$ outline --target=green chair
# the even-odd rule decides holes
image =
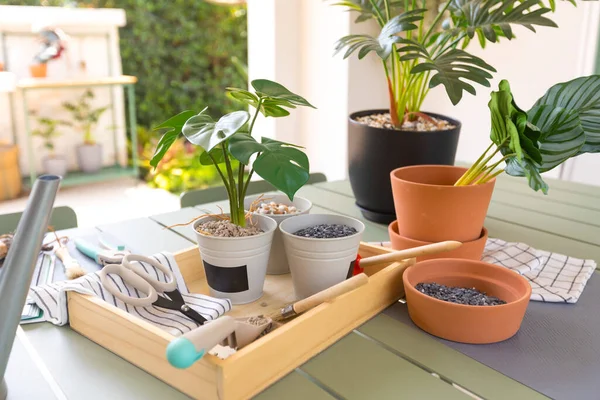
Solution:
[[[180,208],[191,207],[201,204],[209,203],[227,199],[227,192],[224,186],[218,186],[205,189],[189,191],[181,194],[180,199]],[[258,181],[251,181],[247,190],[246,195],[250,195],[268,192],[276,190],[271,184],[263,180]],[[313,184],[328,181],[325,175],[321,173],[310,174],[307,184]]]
[[[51,216],[50,225],[56,230],[61,230],[75,228],[78,226],[76,213],[72,208],[65,206],[54,207]],[[17,213],[13,213],[0,215],[0,235],[14,232],[16,229],[22,214],[21,211]]]

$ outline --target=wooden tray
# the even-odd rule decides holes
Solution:
[[[197,399],[246,399],[260,392],[320,352],[403,296],[402,272],[416,261],[412,259],[401,262],[370,267],[366,272],[370,281],[365,285],[319,306],[288,322],[224,360],[208,354],[190,368],[182,370],[172,367],[166,359],[166,347],[174,336],[95,297],[68,291],[68,308],[71,327],[81,334],[190,396]],[[294,294],[290,274],[275,276],[267,276],[264,295],[256,302],[245,305],[236,305],[228,315],[245,316],[268,314],[294,301]],[[174,255],[190,291],[209,294],[197,246]],[[381,247],[361,243],[359,253],[363,258],[392,251]]]

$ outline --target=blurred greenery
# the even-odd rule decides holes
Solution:
[[[177,0],[0,0],[0,4],[109,8],[123,8],[126,12],[127,24],[119,30],[123,73],[139,77],[136,87],[137,122],[140,127],[138,140],[140,149],[143,177],[152,184],[175,193],[221,183],[213,168],[200,166],[194,150],[187,150],[183,141],[172,148],[170,160],[162,163],[154,174],[144,167],[152,155],[144,150],[154,148],[159,137],[158,133],[150,132],[149,128],[184,110],[200,110],[209,105],[210,114],[216,117],[235,110],[235,102],[222,94],[223,87],[247,87],[247,39],[246,7],[242,5],[229,6],[212,4],[205,1]]]

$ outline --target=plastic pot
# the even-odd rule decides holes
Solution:
[[[388,224],[395,219],[394,204],[390,182],[389,173],[396,168],[412,165],[431,164],[453,165],[460,133],[461,126],[460,122],[438,114],[426,113],[431,116],[449,121],[455,128],[450,130],[421,132],[403,131],[372,127],[355,121],[357,117],[389,112],[387,110],[369,110],[352,113],[349,118],[348,129],[348,166],[349,178],[354,196],[357,204],[365,218],[372,221]]]
[[[480,237],[494,187],[495,179],[485,184],[454,187],[453,185],[468,168],[452,166],[424,165],[399,168],[391,172],[391,181],[395,206],[399,235],[416,240],[428,242],[436,242],[448,240],[454,240],[464,242],[470,242]]]
[[[430,255],[421,256],[416,258],[417,262],[433,259],[444,258],[455,258],[462,259],[481,260],[488,237],[488,232],[485,226],[482,230],[479,238],[473,241],[465,242],[459,248],[452,250]],[[397,226],[397,221],[393,221],[388,227],[389,234],[392,248],[395,250],[403,250],[421,246],[433,243],[431,242],[421,241],[405,237],[398,234]]]
[[[267,274],[274,275],[286,274],[290,272],[289,266],[281,232],[276,228],[273,238],[267,269]],[[294,205],[300,212],[295,214],[279,215],[267,215],[276,221],[278,225],[283,221],[289,218],[309,213],[312,206],[312,202],[302,197],[296,196],[292,202],[285,194],[278,194],[276,195],[268,195],[264,196],[267,202],[275,202],[279,204]],[[253,202],[261,196],[253,196],[245,198],[244,206],[247,211]]]
[[[277,227],[277,222],[270,217],[254,214],[247,219],[248,223],[257,224],[264,232],[257,235],[245,237],[218,237],[201,234],[195,229],[199,224],[215,218],[210,215],[199,219],[193,224],[211,296],[219,298],[229,298],[233,304],[243,304],[253,302],[262,296],[268,260],[274,233]]]
[[[68,166],[66,158],[63,156],[55,156],[53,157],[45,157],[42,161],[44,170],[47,174],[60,176],[61,177],[65,177],[67,173],[67,166]]]
[[[409,314],[411,319],[418,327],[435,336],[445,339],[463,343],[478,344],[494,343],[508,339],[517,333],[524,317],[531,295],[531,286],[525,278],[509,269],[480,261],[451,259],[439,259],[421,262],[410,267],[402,274]],[[508,304],[492,306],[474,306],[451,303],[433,298],[418,291],[415,287],[420,282],[435,283],[451,286],[475,288],[480,291],[506,301]]]
[[[96,143],[94,144],[83,144],[77,147],[77,158],[79,167],[83,172],[90,173],[94,173],[100,170],[103,164],[102,145]]]
[[[278,228],[282,233],[296,297],[298,300],[303,299],[339,283],[352,276],[353,269],[360,243],[365,227],[361,221],[345,216],[330,214],[306,214],[284,220]],[[321,224],[343,224],[355,228],[357,233],[346,237],[325,239],[301,237],[293,234],[299,230]]]

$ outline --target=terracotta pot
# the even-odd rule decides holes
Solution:
[[[454,165],[455,157],[461,126],[461,122],[439,114],[425,113],[434,117],[446,120],[456,127],[448,130],[423,132],[411,131],[400,131],[374,127],[358,122],[357,118],[374,114],[387,113],[388,109],[357,111],[350,115],[348,125],[348,173],[351,186],[357,205],[366,219],[375,222],[388,224],[395,219],[393,199],[389,177],[389,173],[396,168],[411,165]]]
[[[434,165],[421,165],[398,168],[391,172],[391,180],[399,234],[405,237],[427,242],[436,242],[448,240],[455,240],[463,242],[473,241],[480,237],[484,222],[495,184],[495,178],[486,184],[455,187],[453,185],[467,169],[462,167]]]
[[[481,260],[482,256],[488,236],[488,232],[485,226],[482,230],[479,238],[473,241],[465,242],[457,249],[436,254],[417,257],[417,262],[433,259],[446,258]],[[399,235],[397,229],[397,221],[393,221],[388,227],[388,230],[392,247],[395,250],[402,250],[430,244],[433,242],[428,242],[416,240]]]
[[[478,344],[494,343],[505,340],[516,334],[520,327],[530,299],[531,287],[526,279],[513,271],[503,267],[478,261],[454,259],[439,259],[422,262],[408,268],[403,275],[403,279],[409,314],[412,320],[418,327],[435,336],[445,339],[463,343]],[[415,289],[415,285],[422,282],[473,288],[504,300],[508,304],[493,306],[474,306],[457,304],[439,300],[424,294]]]
[[[38,64],[30,65],[30,73],[32,77],[37,78],[45,78],[47,75],[47,64],[45,63],[40,63],[42,64]]]

